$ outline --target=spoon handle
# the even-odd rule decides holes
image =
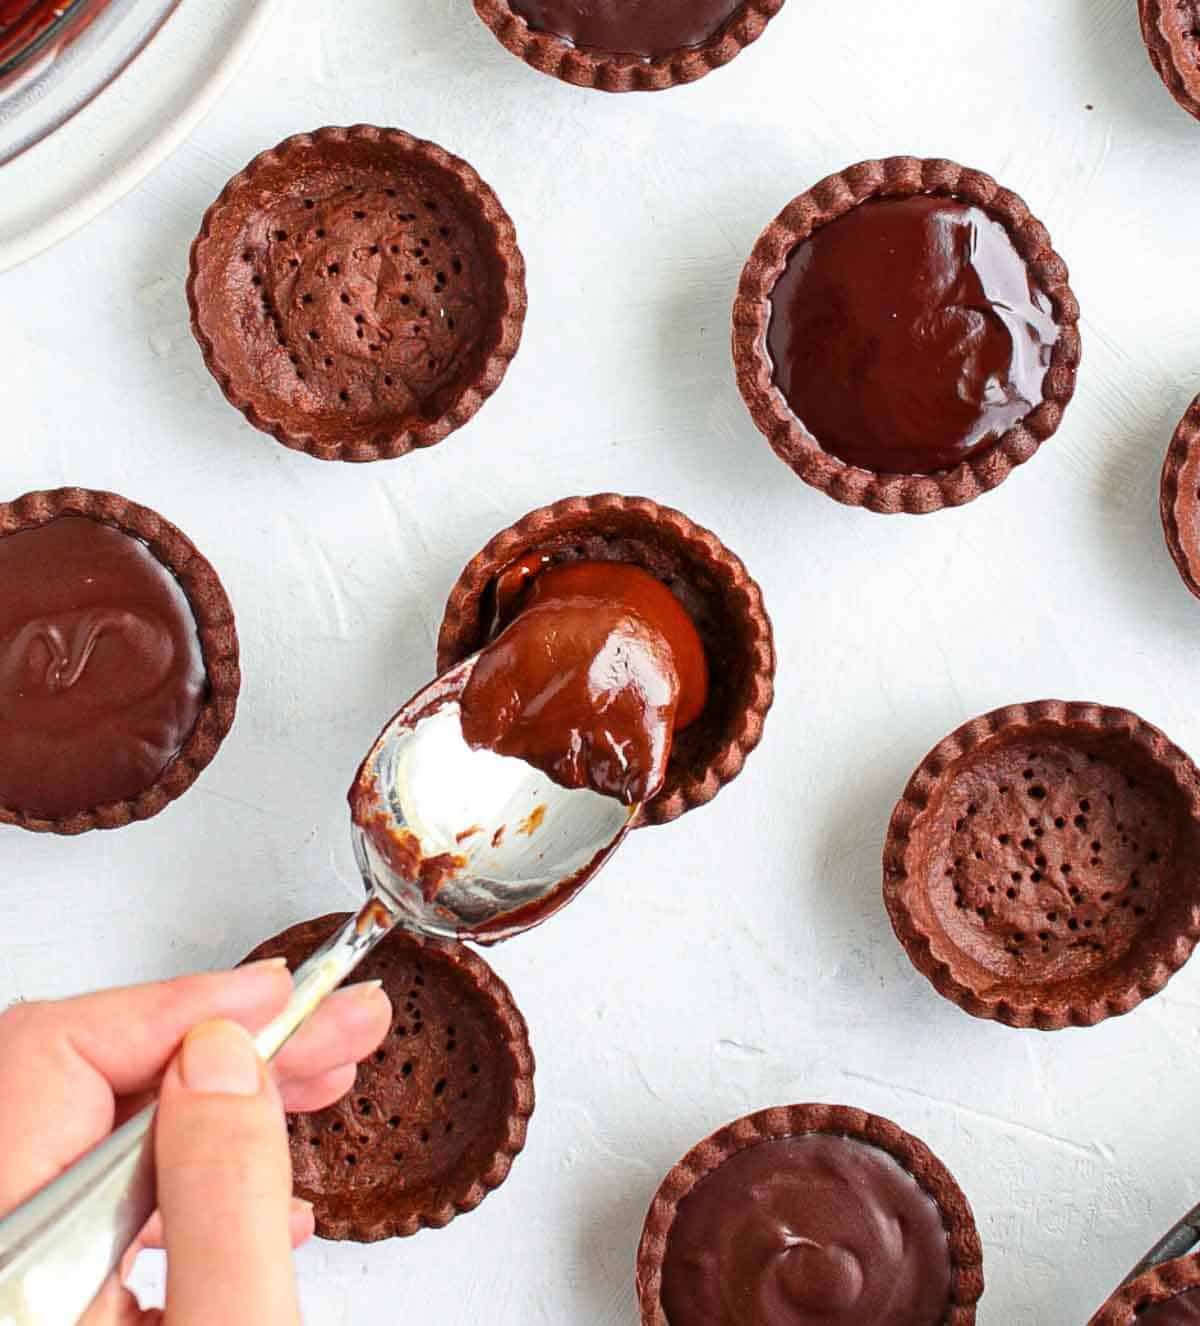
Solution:
[[[156,1106],[151,1104],[0,1222],[0,1326],[75,1326],[156,1207],[152,1128]],[[325,999],[392,928],[396,917],[374,894],[359,912],[294,973],[293,993],[285,1009],[255,1037],[255,1046],[265,1062],[272,1058]]]

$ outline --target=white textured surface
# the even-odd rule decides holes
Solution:
[[[223,102],[188,145],[111,212],[57,249],[0,280],[5,495],[63,482],[112,487],[155,506],[186,529],[219,567],[239,615],[245,676],[240,719],[218,760],[186,798],[150,824],[76,841],[0,836],[0,1001],[233,962],[264,935],[356,896],[343,791],[381,720],[429,675],[442,600],[463,561],[495,530],[542,501],[611,488],[672,502],[721,533],[760,579],[778,631],[780,688],[763,747],[714,805],[671,827],[638,833],[584,898],[545,930],[493,955],[527,1015],[541,1066],[529,1145],[506,1186],[447,1230],[370,1248],[316,1244],[300,1256],[309,1321],[635,1326],[632,1259],[644,1209],[665,1168],[710,1129],[745,1110],[801,1099],[844,1101],[884,1112],[926,1139],[957,1173],[977,1211],[987,1254],[982,1326],[1081,1325],[1129,1263],[1200,1194],[1189,1106],[1200,1096],[1200,962],[1136,1013],[1093,1030],[1043,1037],[973,1021],[935,996],[894,943],[879,900],[880,839],[894,798],[926,749],[963,719],[996,704],[1051,695],[1126,704],[1200,751],[1195,685],[1200,613],[1167,560],[1156,518],[1157,471],[1172,428],[1196,389],[1200,128],[1172,103],[1147,64],[1131,0],[860,0],[852,6],[792,0],[757,47],[691,89],[611,100],[538,77],[500,49],[464,0],[290,0]],[[1085,316],[1080,391],[1060,434],[998,491],[957,512],[904,520],[842,509],[794,480],[755,433],[735,391],[726,344],[738,269],[760,229],[791,196],[852,160],[897,152],[944,154],[988,170],[1025,195],[1070,264]],[[527,338],[502,391],[467,429],[429,453],[364,469],[317,464],[252,431],[220,399],[187,332],[182,286],[188,246],[205,205],[252,154],[294,131],[356,119],[398,124],[466,155],[495,187],[515,218],[530,268]]]

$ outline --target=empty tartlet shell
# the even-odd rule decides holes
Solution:
[[[984,1291],[982,1246],[969,1202],[950,1172],[926,1145],[887,1119],[851,1107],[819,1104],[800,1104],[768,1109],[734,1121],[694,1147],[665,1177],[647,1213],[637,1255],[636,1280],[643,1326],[670,1326],[661,1302],[663,1268],[671,1230],[680,1204],[699,1183],[734,1155],[762,1143],[817,1133],[838,1135],[867,1143],[891,1155],[916,1181],[939,1208],[946,1230],[951,1259],[952,1299],[943,1326],[974,1326],[976,1306]]]
[[[1083,747],[1114,740],[1129,749],[1143,766],[1152,766],[1178,795],[1192,828],[1200,833],[1200,774],[1189,757],[1156,728],[1128,710],[1091,703],[1047,700],[1004,707],[969,721],[939,743],[914,772],[891,817],[883,853],[883,897],[894,930],[913,964],[942,995],[970,1014],[1017,1027],[1052,1031],[1071,1026],[1088,1026],[1129,1011],[1164,988],[1173,974],[1185,965],[1200,937],[1200,886],[1191,900],[1176,899],[1172,928],[1164,934],[1154,930],[1162,912],[1151,918],[1146,934],[1114,964],[1073,980],[1038,985],[979,979],[970,969],[971,962],[923,909],[927,893],[923,858],[916,841],[926,812],[937,807],[940,793],[951,785],[965,760],[996,739],[1050,733],[1060,740],[1073,738]]]
[[[710,695],[707,709],[693,725],[676,736],[664,788],[645,805],[637,825],[666,823],[709,801],[740,772],[750,751],[758,745],[774,691],[775,654],[772,631],[760,590],[742,562],[716,536],[677,511],[641,497],[603,494],[568,498],[532,512],[497,535],[471,560],[450,592],[438,638],[437,663],[439,674],[477,651],[486,642],[488,590],[497,575],[518,558],[533,550],[579,549],[580,556],[603,557],[609,542],[631,540],[650,549],[651,560],[642,565],[673,588],[697,623],[710,665]],[[696,609],[708,615],[710,604],[716,629],[708,636]],[[716,649],[734,650],[722,656]]]
[[[755,424],[782,460],[807,483],[840,502],[882,513],[922,514],[967,503],[1001,483],[1015,467],[1027,461],[1056,430],[1073,395],[1080,356],[1079,307],[1069,285],[1067,266],[1052,247],[1047,229],[1033,217],[1024,201],[987,175],[946,160],[898,157],[863,162],[833,175],[792,201],[760,236],[742,273],[733,311],[733,356],[738,384]],[[1059,335],[1043,385],[1043,401],[1020,422],[982,450],[951,469],[931,475],[884,474],[848,464],[823,449],[792,410],[776,383],[766,339],[771,315],[771,295],[794,249],[817,230],[871,199],[908,197],[923,194],[946,196],[977,206],[1003,225],[1043,292],[1050,298]]]
[[[1200,396],[1191,405],[1178,426],[1165,458],[1160,489],[1160,510],[1167,547],[1182,579],[1193,595],[1200,597]]]
[[[1195,42],[1194,34],[1184,29],[1183,14],[1173,0],[1137,0],[1143,38],[1152,64],[1159,76],[1178,104],[1196,118],[1200,118],[1200,69],[1195,62],[1195,53],[1189,50],[1187,44],[1189,37]],[[1173,7],[1179,12],[1172,16]]]
[[[693,82],[730,61],[761,36],[770,20],[782,9],[785,0],[748,0],[721,30],[699,46],[683,48],[653,60],[644,60],[632,55],[578,47],[562,37],[533,30],[524,18],[514,12],[507,0],[474,0],[476,12],[504,47],[534,69],[571,84],[607,92],[657,91]]]
[[[284,445],[323,460],[362,462],[393,458],[438,443],[469,421],[500,385],[520,344],[526,310],[525,265],[512,221],[491,188],[468,163],[435,144],[414,137],[400,130],[360,124],[349,128],[328,127],[290,137],[256,157],[228,183],[206,213],[191,248],[187,292],[191,326],[206,365],[229,402],[252,424]],[[447,407],[435,417],[414,419],[401,428],[383,429],[374,436],[326,440],[284,418],[276,399],[250,381],[238,380],[217,353],[209,322],[223,314],[205,294],[210,269],[219,261],[213,234],[222,216],[242,198],[264,197],[262,177],[294,165],[298,173],[312,160],[337,159],[338,152],[361,151],[364,147],[430,174],[474,222],[475,235],[492,272],[495,301],[491,325]],[[213,284],[220,285],[218,271],[212,272]]]
[[[504,1081],[505,1108],[490,1121],[490,1133],[477,1154],[463,1154],[449,1171],[411,1190],[402,1180],[389,1190],[378,1184],[356,1191],[348,1181],[340,1191],[333,1182],[318,1192],[301,1182],[310,1142],[329,1126],[349,1139],[350,1130],[365,1126],[354,1110],[369,1091],[374,1062],[370,1057],[360,1067],[354,1088],[338,1104],[313,1114],[289,1116],[289,1135],[297,1174],[295,1194],[313,1203],[317,1234],[324,1239],[365,1243],[412,1235],[425,1228],[442,1228],[459,1215],[472,1211],[507,1178],[514,1160],[525,1146],[528,1123],[534,1109],[534,1058],[525,1021],[506,985],[484,960],[462,944],[424,938],[396,928],[360,966],[354,980],[381,978],[393,1005],[393,1028],[377,1054],[403,1056],[405,1041],[396,1039],[398,1026],[406,1021],[405,989],[389,985],[387,968],[375,965],[393,946],[404,946],[428,967],[437,963],[450,978],[465,987],[492,1024],[485,1048],[499,1064]],[[284,956],[293,970],[331,936],[351,915],[338,912],[295,925],[257,947],[243,963]],[[389,1103],[399,1111],[405,1107],[393,1100]],[[370,1158],[364,1158],[363,1169],[370,1168]],[[394,1175],[404,1172],[391,1164]],[[323,1177],[333,1174],[327,1165]]]
[[[1117,1290],[1091,1320],[1088,1326],[1135,1326],[1139,1315],[1149,1308],[1169,1301],[1184,1292],[1200,1288],[1200,1254],[1192,1254],[1158,1266],[1127,1283]]]
[[[186,535],[160,515],[115,493],[79,488],[32,492],[0,506],[0,537],[38,527],[64,516],[83,516],[118,529],[146,544],[180,584],[194,616],[207,678],[207,695],[187,742],[154,783],[134,799],[104,803],[64,817],[44,818],[0,805],[0,822],[39,832],[74,835],[95,829],[112,829],[155,816],[188,789],[214,757],[234,721],[241,681],[238,640],[232,607],[217,573]]]

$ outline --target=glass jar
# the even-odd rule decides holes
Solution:
[[[0,167],[47,136],[116,79],[145,46],[179,4],[181,0],[0,0]]]

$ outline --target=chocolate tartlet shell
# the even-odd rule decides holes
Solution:
[[[1138,7],[1143,37],[1154,68],[1178,104],[1196,118],[1200,118],[1200,39],[1196,36],[1200,25],[1200,4],[1195,0],[1139,0]]]
[[[1033,217],[1024,201],[987,175],[947,161],[899,157],[863,162],[831,176],[792,201],[760,236],[742,273],[733,313],[733,357],[739,387],[756,425],[776,452],[804,481],[842,503],[882,513],[922,514],[966,503],[998,485],[1056,431],[1074,393],[1080,350],[1078,305],[1069,285],[1066,265],[1052,247],[1045,227]],[[927,476],[884,474],[847,464],[823,449],[793,412],[775,382],[766,340],[773,292],[792,252],[817,230],[871,199],[908,197],[923,194],[949,197],[977,206],[1005,227],[1015,248],[1050,301],[1060,333],[1043,386],[1043,400],[1021,422],[974,455],[948,470]]]
[[[561,37],[535,30],[511,8],[507,0],[474,0],[476,13],[509,51],[536,70],[571,84],[607,92],[655,91],[693,82],[730,61],[761,36],[770,20],[782,9],[785,0],[747,0],[729,23],[702,45],[680,49],[655,60],[644,60],[630,55],[577,47]]]
[[[772,702],[775,659],[772,631],[760,590],[742,562],[713,535],[677,511],[644,498],[603,494],[566,499],[532,512],[496,536],[469,563],[450,592],[439,635],[437,665],[440,673],[477,651],[485,642],[491,586],[501,571],[525,554],[539,549],[569,559],[626,560],[640,565],[669,586],[693,618],[709,658],[710,698],[700,719],[676,735],[664,788],[643,807],[639,824],[663,824],[710,800],[741,771],[747,756],[761,740],[764,720]]]
[[[231,404],[255,426],[287,446],[321,459],[362,462],[395,457],[438,443],[467,422],[499,386],[520,343],[526,309],[525,266],[511,219],[492,190],[469,164],[436,145],[395,129],[359,125],[347,128],[329,127],[292,137],[260,155],[229,182],[207,212],[191,249],[187,293],[192,328],[207,366]],[[308,182],[333,177],[344,172],[348,187],[370,185],[374,194],[397,196],[389,181],[419,196],[426,189],[437,196],[423,204],[432,215],[393,214],[404,225],[427,220],[416,250],[381,244],[381,228],[395,218],[355,211],[345,226],[363,225],[361,246],[348,234],[327,235],[323,229],[290,237],[298,252],[292,264],[314,288],[304,302],[318,311],[308,320],[298,308],[289,308],[287,324],[264,292],[262,314],[291,358],[320,408],[304,409],[287,400],[253,361],[261,339],[250,341],[245,314],[236,306],[242,264],[256,258],[244,245],[251,230],[266,243],[273,232],[272,208],[309,208],[315,200],[303,198]],[[417,403],[391,409],[384,398],[397,388],[379,359],[373,386],[360,385],[363,345],[383,356],[404,343],[392,333],[420,328],[416,315],[454,283],[464,284],[478,299],[476,338],[465,348],[452,374]],[[378,329],[373,325],[384,267],[397,254],[392,282],[406,296],[389,301]],[[464,265],[446,232],[459,227],[474,258]],[[322,263],[312,281],[300,260],[318,249]],[[341,304],[327,300],[326,277],[343,283]],[[317,323],[307,333],[293,323]]]
[[[894,929],[912,962],[944,996],[972,1015],[1041,1030],[1090,1025],[1128,1011],[1163,988],[1188,959],[1200,937],[1200,775],[1190,758],[1157,729],[1128,710],[1050,700],[1002,708],[968,722],[936,746],[917,769],[893,812],[884,849],[882,894]]]
[[[1178,426],[1165,458],[1160,488],[1160,510],[1167,547],[1184,582],[1193,595],[1200,597],[1200,396],[1192,404]]]
[[[890,1121],[847,1106],[802,1104],[768,1109],[733,1122],[693,1148],[664,1178],[647,1214],[638,1251],[636,1279],[643,1326],[670,1326],[662,1305],[662,1275],[668,1240],[680,1203],[701,1182],[735,1154],[765,1142],[822,1132],[852,1138],[876,1147],[892,1156],[917,1182],[940,1209],[947,1233],[952,1267],[952,1305],[944,1326],[972,1326],[976,1319],[976,1305],[984,1290],[982,1247],[969,1203],[951,1174],[926,1145]]]
[[[513,1161],[523,1148],[534,1103],[534,1060],[524,1020],[505,984],[481,958],[465,947],[396,930],[360,965],[355,980],[380,979],[393,1005],[393,1026],[379,1050],[360,1065],[354,1088],[340,1103],[313,1114],[288,1116],[296,1195],[313,1203],[318,1235],[329,1240],[371,1242],[440,1227],[477,1206],[508,1177]],[[244,962],[284,955],[293,970],[333,934],[350,916],[341,912],[301,923],[256,948]]]
[[[152,786],[133,799],[104,803],[62,818],[44,818],[0,805],[0,822],[39,832],[73,835],[95,829],[112,829],[155,816],[188,789],[214,757],[234,721],[241,681],[238,640],[232,607],[216,572],[185,534],[160,515],[115,493],[79,488],[32,492],[0,506],[0,537],[42,526],[62,516],[82,516],[115,528],[145,543],[153,554],[175,576],[187,599],[195,620],[208,686],[207,695],[187,742]]]
[[[1091,1319],[1089,1326],[1136,1326],[1138,1316],[1149,1308],[1169,1301],[1184,1292],[1200,1288],[1200,1255],[1192,1255],[1162,1264],[1121,1287]]]

